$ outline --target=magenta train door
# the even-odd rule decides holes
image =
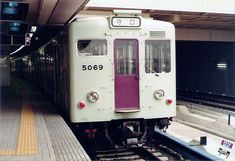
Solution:
[[[139,110],[139,75],[138,54],[138,41],[136,40],[124,39],[116,39],[114,43],[114,52],[115,74],[115,111],[123,112],[128,111],[134,111]]]

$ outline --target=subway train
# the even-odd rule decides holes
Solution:
[[[114,11],[114,15],[98,17],[88,17],[79,18],[71,23],[62,31],[43,46],[36,51],[26,56],[12,60],[12,70],[30,80],[42,89],[59,105],[74,124],[89,138],[93,138],[99,135],[104,135],[113,144],[121,142],[126,145],[129,138],[138,142],[145,140],[156,127],[165,130],[170,123],[171,118],[176,115],[176,87],[175,64],[175,29],[173,24],[165,22],[142,17],[140,11]]]

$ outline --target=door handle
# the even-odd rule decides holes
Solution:
[[[136,80],[139,80],[139,75],[137,75],[135,76]]]

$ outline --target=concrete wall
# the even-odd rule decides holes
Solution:
[[[184,40],[201,41],[220,41],[231,42],[235,42],[235,31],[221,30],[215,30],[197,29],[176,29],[176,40]]]

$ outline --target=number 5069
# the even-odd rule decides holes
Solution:
[[[90,70],[103,70],[103,65],[82,65],[82,69],[83,71]]]

